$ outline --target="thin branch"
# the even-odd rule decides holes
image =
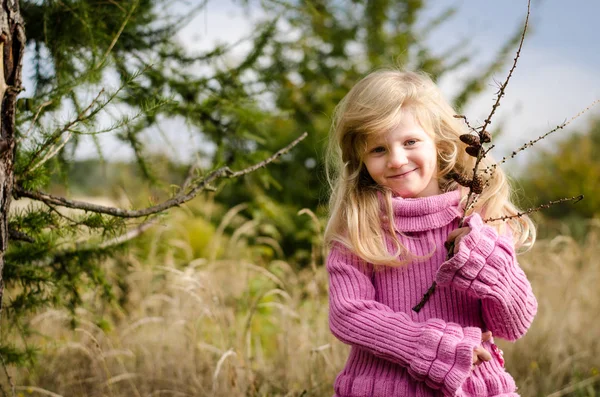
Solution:
[[[105,241],[99,244],[94,239],[90,239],[77,242],[73,248],[61,250],[53,255],[54,259],[66,255],[88,250],[101,249],[105,249],[123,244],[139,236],[158,223],[158,217],[155,217],[142,223],[136,227],[120,235]]]
[[[492,172],[493,173],[496,167],[504,163],[509,159],[513,158],[520,152],[527,148],[532,146],[539,141],[545,138],[549,135],[559,130],[563,129],[576,119],[588,111],[597,104],[600,103],[600,99],[593,102],[587,107],[567,121],[563,123],[558,125],[553,129],[541,136],[534,140],[530,141],[511,153],[513,154],[509,156],[505,156],[500,162],[491,165],[487,167],[484,171],[484,173]]]
[[[481,131],[484,132],[491,122],[491,120],[497,108],[499,107],[501,98],[505,95],[505,90],[509,82],[516,67],[522,48],[526,32],[528,27],[528,23],[530,14],[530,8],[531,0],[528,0],[526,18],[523,31],[516,55],[513,64],[505,81],[500,87],[497,96],[496,100],[492,108],[490,113],[484,122],[483,126],[481,127]]]
[[[139,3],[139,0],[137,0],[132,6],[128,14],[124,20],[119,30],[116,34],[104,55],[101,61],[99,61],[95,67],[97,70],[105,62],[108,56],[116,44],[119,38],[124,30],[132,15]]]
[[[497,221],[503,221],[520,217],[540,210],[544,208],[549,208],[553,205],[569,201],[573,201],[574,204],[580,201],[584,198],[584,195],[581,195],[568,198],[563,198],[558,200],[550,201],[537,207],[528,209],[528,210],[521,212],[511,216],[505,216],[494,218],[489,218],[483,220],[487,223]]]
[[[66,144],[69,141],[73,134],[71,131],[68,131],[66,138],[63,139],[61,143],[57,144],[49,150],[48,151],[41,160],[29,169],[28,172],[32,172],[33,171],[42,165],[57,154]]]
[[[113,207],[92,204],[84,201],[72,200],[66,198],[37,191],[29,191],[22,188],[18,184],[14,186],[14,192],[17,197],[25,197],[52,205],[58,205],[64,207],[105,214],[125,218],[135,218],[142,217],[158,213],[173,207],[178,206],[193,199],[198,193],[209,188],[211,183],[222,178],[236,178],[250,173],[272,162],[289,151],[307,136],[306,132],[291,143],[265,160],[239,171],[234,172],[227,167],[220,168],[210,173],[207,177],[202,180],[187,194],[182,193],[160,204],[140,210],[129,210]]]
[[[530,13],[531,0],[528,0],[527,7],[527,12],[523,31],[514,61],[505,81],[499,88],[495,102],[492,107],[491,112],[485,120],[483,125],[477,131],[481,141],[490,123],[492,118],[500,104],[500,100],[505,94],[505,90],[509,82],[516,67],[521,51],[527,30]],[[418,313],[429,299],[436,289],[437,284],[434,279],[432,284],[423,296],[418,304],[411,309]],[[468,210],[472,207],[472,202],[476,202],[477,197],[473,197],[474,192],[472,186],[470,186],[465,205],[465,210],[459,222],[459,227],[462,227]],[[479,164],[487,152],[481,148],[478,153],[476,161],[473,168],[472,181],[476,178],[478,171]],[[447,260],[451,257],[452,249],[448,249]],[[468,120],[464,117],[465,122]],[[458,118],[463,118],[459,116]]]
[[[12,378],[9,373],[8,370],[6,363],[3,356],[1,354],[0,356],[0,360],[2,364],[5,374],[8,380],[9,384],[11,388],[12,394],[13,397],[16,397],[16,393],[15,386],[13,382]],[[5,391],[3,390],[2,390],[3,392]]]
[[[35,240],[30,236],[25,233],[12,228],[9,228],[9,238],[14,241],[23,241],[31,243],[35,242]]]
[[[198,168],[198,161],[195,161],[189,168],[187,172],[187,176],[182,185],[182,190],[186,190],[192,182],[193,181],[195,172]]]
[[[25,135],[21,136],[18,141],[18,143],[21,143],[22,139],[29,136],[31,133],[33,129],[42,110],[46,107],[52,104],[52,99],[41,104],[36,113],[32,121],[30,126]]]
[[[32,157],[30,161],[25,168],[24,175],[31,171],[31,167],[42,152],[44,151],[60,137],[74,125],[86,119],[88,116],[84,115],[94,106],[94,104],[98,101],[100,97],[104,92],[104,89],[101,89],[97,96],[93,99],[87,107],[77,115],[77,117],[69,122],[64,126],[57,131],[40,147]]]
[[[454,115],[454,118],[461,119],[463,120],[469,129],[469,130],[473,132],[478,133],[478,129],[476,128],[471,126],[466,116],[464,115]]]
[[[99,248],[103,249],[108,248],[114,246],[120,245],[135,238],[139,236],[156,224],[158,222],[158,218],[153,218],[145,222],[121,235],[106,241],[100,244]]]

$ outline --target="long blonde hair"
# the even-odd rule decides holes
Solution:
[[[438,88],[426,74],[408,71],[380,70],[367,75],[352,88],[335,109],[326,156],[326,171],[331,190],[329,210],[330,216],[325,232],[325,240],[330,245],[335,242],[340,243],[369,263],[377,265],[400,265],[415,257],[401,244],[394,230],[392,210],[392,192],[384,187],[377,185],[370,176],[363,162],[368,137],[387,132],[399,124],[405,110],[409,110],[424,130],[428,132],[434,140],[437,148],[438,178],[440,189],[444,192],[461,189],[461,206],[464,207],[467,189],[459,185],[450,176],[451,172],[470,177],[476,159],[465,152],[465,144],[460,141],[459,136],[468,132],[462,121],[454,117],[456,113],[442,96]],[[510,200],[510,187],[506,176],[498,166],[472,210],[488,218],[517,214],[518,210]],[[525,216],[494,224],[498,228],[507,223],[517,246],[531,246],[535,240],[535,229],[530,219]],[[494,163],[488,154],[480,164],[480,169]],[[384,197],[386,221],[382,220],[380,197]]]

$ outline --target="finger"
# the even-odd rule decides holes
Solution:
[[[462,234],[458,236],[457,236],[454,242],[453,251],[454,255],[455,254],[459,251],[459,246],[460,242],[462,239],[463,235]]]
[[[456,238],[458,236],[462,234],[466,231],[468,231],[471,229],[467,227],[463,227],[453,230],[448,236],[447,241],[450,242],[454,241]]]
[[[482,343],[485,342],[486,342],[490,340],[492,336],[492,332],[491,331],[487,331],[482,333],[482,339],[481,337]]]
[[[486,350],[482,348],[477,352],[478,358],[482,361],[489,361],[493,358],[492,357],[491,353]]]

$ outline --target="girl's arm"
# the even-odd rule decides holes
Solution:
[[[406,313],[394,311],[389,307],[375,300],[375,290],[371,280],[373,269],[347,250],[339,246],[334,246],[330,252],[327,263],[330,279],[330,313],[329,322],[332,333],[343,342],[369,351],[378,357],[391,361],[407,368],[410,375],[419,381],[425,382],[429,387],[442,390],[445,394],[454,395],[469,375],[473,360],[473,351],[481,342],[481,330],[476,327],[462,327],[457,324],[445,322],[439,319],[431,319],[423,323],[413,322]]]
[[[465,291],[470,295],[482,300],[482,306],[483,318],[487,327],[494,335],[513,341],[524,335],[533,320],[537,310],[537,302],[533,294],[531,286],[525,274],[517,263],[513,242],[509,236],[499,236],[495,228],[485,224],[477,213],[467,218],[466,223],[471,230],[458,243],[458,250],[452,258],[442,264],[436,276],[436,281],[439,286],[450,286],[461,291]]]

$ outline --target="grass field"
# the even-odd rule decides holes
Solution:
[[[78,310],[80,322],[72,330],[68,313],[58,310],[46,310],[28,319],[37,332],[24,339],[14,333],[15,339],[41,348],[38,364],[28,369],[9,368],[13,384],[19,396],[331,396],[334,377],[344,364],[348,349],[332,337],[328,329],[327,278],[320,247],[315,247],[313,267],[297,271],[279,255],[276,240],[255,237],[256,224],[242,222],[229,237],[223,233],[224,225],[209,230],[210,239],[198,242],[190,228],[188,213],[180,212],[172,215],[166,223],[146,237],[144,250],[133,248],[127,253],[106,263],[107,272],[119,285],[115,292],[121,301],[109,304],[88,293],[85,307]],[[538,241],[533,250],[518,258],[530,279],[539,302],[539,312],[529,333],[515,344],[501,342],[507,364],[523,396],[595,396],[600,394],[600,321],[600,224],[592,222],[585,241],[579,243],[566,236]],[[236,216],[230,213],[223,216],[227,223]],[[12,386],[3,380],[5,391]]]

